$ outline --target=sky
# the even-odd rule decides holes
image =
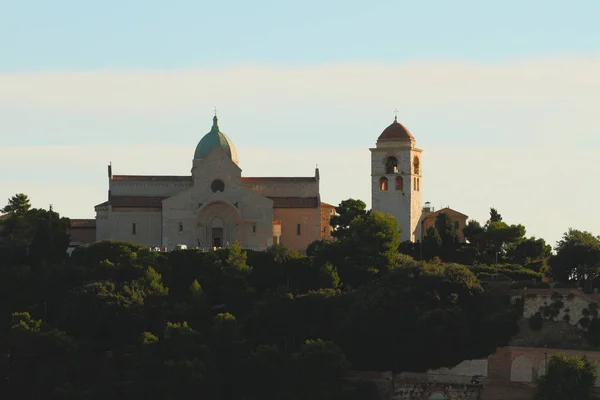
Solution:
[[[108,186],[106,167],[112,161],[114,174],[189,174],[195,144],[210,130],[213,107],[217,107],[221,129],[235,142],[244,176],[313,176],[316,164],[320,167],[322,200],[334,204],[351,197],[363,199],[370,207],[370,148],[394,116],[393,109],[423,150],[423,199],[437,208],[447,205],[483,223],[491,207],[497,208],[508,223],[524,223],[528,235],[542,237],[553,245],[569,227],[599,233],[600,216],[592,207],[600,192],[594,181],[598,174],[600,82],[600,1],[405,1],[337,2],[225,1],[221,2],[110,0],[97,3],[76,1],[0,0],[0,169],[0,203],[19,191],[29,195],[35,208],[53,204],[55,210],[72,218],[93,218],[93,206],[106,200]]]

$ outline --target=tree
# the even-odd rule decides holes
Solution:
[[[534,400],[590,400],[595,398],[592,393],[597,375],[596,367],[596,363],[588,360],[584,357],[574,356],[570,357],[561,354],[552,356],[548,363],[548,369],[547,374],[538,379],[538,386],[534,395]]]
[[[569,229],[563,236],[561,240],[557,243],[555,256],[551,257],[549,261],[551,274],[554,279],[564,282],[571,280],[582,281],[590,281],[599,276],[600,270],[600,238],[586,231],[581,231],[573,229]]]
[[[19,216],[22,215],[31,208],[30,198],[29,200],[28,196],[22,193],[18,193],[10,198],[7,205],[2,209],[0,211],[1,212],[12,214]]]
[[[478,221],[474,220],[470,220],[467,224],[463,229],[463,234],[466,240],[473,245],[473,246],[483,252],[485,245],[485,230]]]
[[[537,239],[534,237],[524,239],[519,242],[512,245],[507,249],[507,256],[511,262],[522,265],[525,265],[535,261],[549,257],[551,254],[552,249],[550,245],[547,245],[544,239]]]
[[[367,214],[366,205],[363,201],[355,199],[348,199],[342,201],[338,207],[336,207],[336,211],[337,215],[331,216],[330,223],[334,229],[331,235],[335,238],[342,238],[350,235],[350,227],[353,221],[358,218],[364,218]]]
[[[366,216],[355,218],[345,232],[345,236],[341,237],[334,243],[337,255],[332,263],[337,267],[343,282],[351,287],[356,287],[367,282],[383,272],[390,270],[395,264],[398,252],[398,247],[400,243],[400,233],[397,229],[396,219],[390,214],[384,214],[373,209]]]
[[[429,227],[424,237],[422,242],[424,259],[428,260],[434,257],[439,257],[441,248],[442,240],[438,232],[434,227]]]
[[[494,208],[490,208],[490,218],[488,221],[488,223],[502,222],[502,217],[498,211]]]
[[[225,267],[227,271],[234,275],[238,274],[243,275],[248,275],[251,271],[251,267],[248,266],[246,262],[247,260],[247,253],[242,249],[241,245],[238,241],[234,241],[233,244],[229,250],[227,258],[225,262]]]
[[[51,210],[49,211],[42,209],[31,209],[13,219],[8,230],[8,239],[14,247],[20,250],[24,257],[29,259],[35,266],[47,263],[59,263],[66,259],[66,251],[70,241],[70,237],[68,233],[70,226],[70,220]]]
[[[454,222],[451,218],[447,213],[440,213],[436,218],[435,224],[435,228],[440,236],[443,246],[448,247],[452,246],[458,242],[458,238],[454,224]]]

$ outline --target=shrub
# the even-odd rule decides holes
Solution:
[[[536,312],[529,320],[529,326],[532,331],[538,331],[542,329],[543,325],[543,318],[540,312]]]

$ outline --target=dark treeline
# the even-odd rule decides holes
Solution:
[[[484,290],[485,279],[502,275],[513,280],[549,278],[553,265],[567,279],[593,279],[592,266],[567,269],[564,254],[592,261],[591,240],[586,232],[570,231],[559,245],[557,255],[550,257],[548,246],[535,239],[524,239],[524,229],[514,227],[495,220],[465,234],[472,244],[461,244],[439,224],[422,262],[400,251],[411,252],[410,244],[401,244],[393,217],[369,210],[358,200],[342,201],[333,220],[335,242],[314,242],[304,256],[279,245],[262,252],[244,250],[238,245],[211,253],[192,250],[158,253],[132,243],[104,241],[77,248],[69,259],[66,255],[69,221],[52,211],[30,209],[28,197],[17,195],[9,201],[0,239],[0,385],[2,398],[45,399],[154,399],[202,398],[218,399],[378,399],[377,389],[373,385],[349,383],[342,378],[347,370],[422,371],[488,355],[518,331],[519,305],[511,305],[509,294]],[[500,253],[500,266],[486,264],[491,252]],[[456,257],[468,254],[475,259],[466,266],[458,264]],[[521,240],[505,240],[513,237],[519,232]]]

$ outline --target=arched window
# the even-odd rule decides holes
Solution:
[[[388,189],[388,179],[385,177],[381,177],[380,180],[380,190],[383,191],[387,191]]]
[[[416,191],[417,191],[417,178],[415,177],[413,177],[413,190]]]
[[[403,190],[403,180],[402,176],[397,176],[396,179],[396,190]]]
[[[179,232],[182,233],[183,231],[183,223],[180,222],[179,225]]]
[[[416,181],[417,182],[416,187],[417,189],[415,190],[420,191],[420,178],[417,178]]]
[[[386,165],[386,174],[394,174],[398,173],[398,161],[395,157],[391,156],[387,158]]]
[[[418,157],[416,155],[413,160],[413,166],[414,174],[420,174],[420,161]]]

